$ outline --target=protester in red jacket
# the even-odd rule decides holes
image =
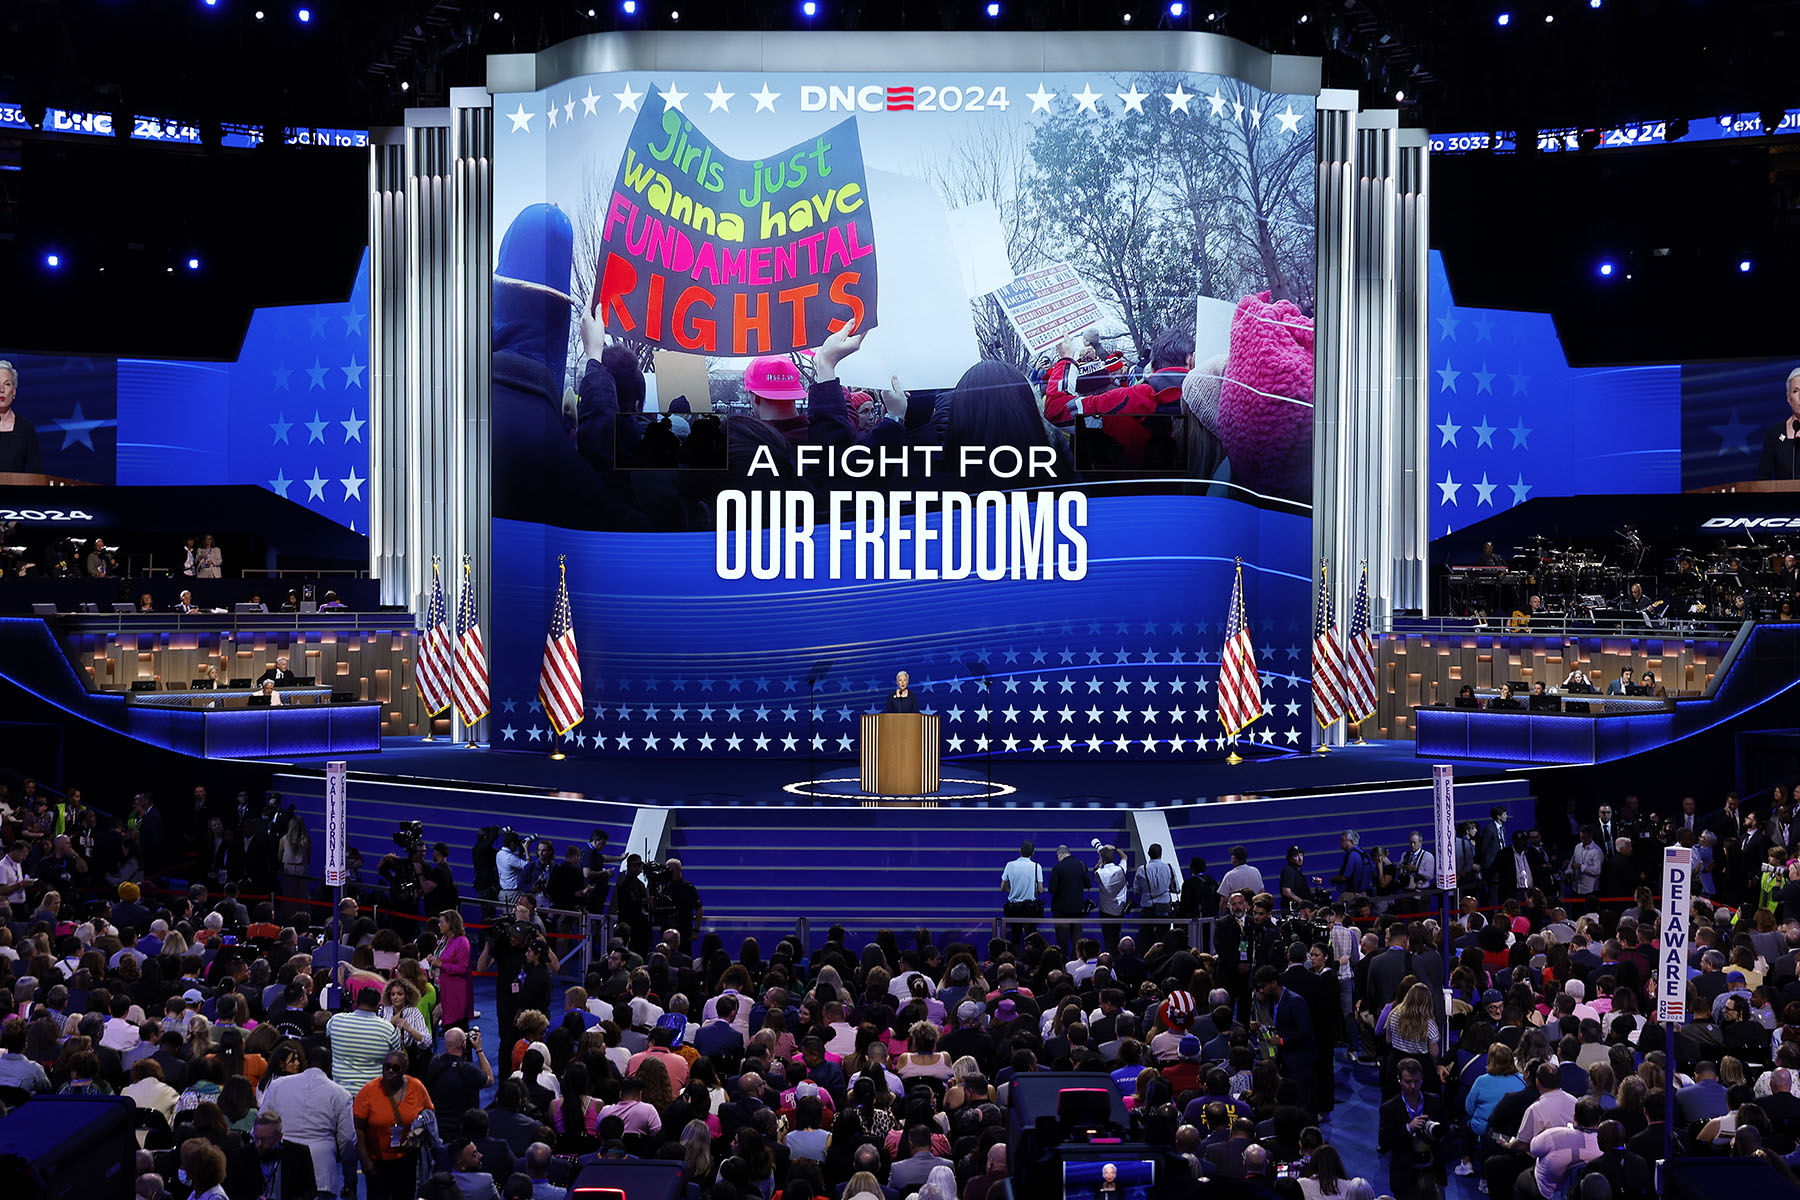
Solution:
[[[1080,416],[1101,416],[1101,430],[1123,448],[1126,466],[1140,466],[1150,432],[1140,417],[1158,413],[1179,414],[1182,384],[1194,360],[1194,339],[1191,333],[1170,330],[1154,343],[1150,360],[1151,372],[1142,382],[1111,387],[1112,376],[1097,361],[1081,362],[1077,356],[1086,348],[1078,338],[1067,339],[1059,348],[1060,357],[1046,375],[1045,414],[1052,423],[1069,426]]]

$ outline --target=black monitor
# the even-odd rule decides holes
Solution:
[[[158,685],[155,680],[146,680],[140,679],[131,681],[130,688],[131,692],[152,692],[156,690]]]
[[[234,611],[239,614],[254,613],[261,613],[266,611],[266,606],[260,603],[252,602],[239,602],[234,605]]]
[[[1559,697],[1551,695],[1531,695],[1528,699],[1529,709],[1534,712],[1544,711],[1551,712],[1559,712],[1561,706]]]
[[[266,707],[271,706],[271,698],[267,696],[258,695],[254,695],[248,698],[247,704],[251,707]]]
[[[248,677],[232,677],[229,681],[229,687],[232,689],[248,689],[252,686],[253,682],[252,678]]]
[[[287,682],[287,686],[294,687],[310,687],[315,685],[315,677],[297,675],[290,678]]]
[[[357,692],[349,691],[333,691],[330,698],[332,703],[336,704],[357,702],[358,698]]]
[[[1478,698],[1472,695],[1459,695],[1454,698],[1454,707],[1461,709],[1475,709],[1479,707],[1479,703]]]
[[[1523,705],[1516,694],[1510,698],[1503,698],[1497,697],[1489,703],[1489,710],[1515,711],[1523,709]]]
[[[209,690],[211,687],[211,680],[204,678],[200,679],[196,679],[190,682],[190,690]]]
[[[34,602],[31,606],[32,614],[42,616],[57,615],[58,611],[57,606],[54,602]]]
[[[676,1160],[626,1159],[608,1159],[581,1166],[568,1190],[569,1200],[675,1200],[685,1194],[684,1164]]]
[[[136,605],[128,602],[114,602],[111,606],[111,611],[116,614],[133,614],[139,611]]]

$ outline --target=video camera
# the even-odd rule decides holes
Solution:
[[[409,856],[415,853],[424,851],[426,845],[422,821],[415,820],[399,823],[392,837],[393,842]]]

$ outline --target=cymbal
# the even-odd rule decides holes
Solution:
[[[1729,545],[1723,546],[1722,549],[1728,552],[1749,552],[1766,551],[1770,548],[1761,544],[1749,543],[1751,544]]]

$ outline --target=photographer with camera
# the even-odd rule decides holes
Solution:
[[[1396,866],[1396,880],[1400,891],[1415,894],[1432,890],[1436,885],[1436,864],[1434,854],[1424,848],[1422,834],[1416,830],[1411,833],[1408,848]]]
[[[1396,1200],[1425,1200],[1442,1194],[1445,1183],[1443,1143],[1449,1131],[1444,1123],[1442,1097],[1423,1091],[1424,1068],[1418,1058],[1402,1058],[1395,1069],[1400,1093],[1381,1105],[1379,1112],[1378,1149],[1389,1156],[1389,1190]]]
[[[632,952],[642,957],[648,955],[651,943],[651,901],[646,863],[638,854],[628,854],[618,880],[615,913],[618,923],[624,925],[624,937]]]
[[[426,883],[425,845],[422,821],[402,822],[392,836],[394,844],[402,853],[389,852],[378,862],[377,873],[387,883],[390,906],[416,916],[420,914]]]
[[[548,1014],[551,1008],[551,972],[556,968],[556,960],[535,914],[529,893],[521,893],[516,900],[512,919],[499,924],[484,943],[475,968],[477,973],[492,970],[496,978],[496,1008],[501,1039],[501,1062],[510,1065],[515,1022],[519,1013],[532,1008]]]
[[[522,850],[530,840],[508,826],[499,830],[500,843],[495,852],[495,867],[499,901],[510,906],[521,891],[528,888],[532,863]]]

